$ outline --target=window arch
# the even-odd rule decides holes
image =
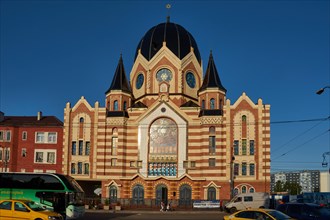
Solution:
[[[254,193],[255,191],[255,190],[252,186],[249,190],[250,193]]]
[[[215,109],[215,100],[216,99],[212,98],[210,100],[210,109]]]
[[[80,117],[79,121],[80,123],[84,123],[84,118],[82,117]]]
[[[246,123],[246,115],[243,115],[242,118],[242,122]]]
[[[118,110],[118,101],[116,100],[114,101],[113,110],[116,111]]]
[[[212,200],[216,200],[216,189],[213,187],[209,187],[208,190],[207,196],[207,200],[212,201]]]

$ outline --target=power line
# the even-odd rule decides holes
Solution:
[[[330,131],[330,129],[310,139],[302,144],[301,144],[290,150],[277,157],[274,159],[272,160],[275,160],[286,155],[291,152],[301,147],[310,142],[323,135]]]
[[[283,148],[283,147],[287,145],[298,138],[310,131],[314,128],[316,127],[326,120],[330,118],[328,117],[329,118],[324,118],[324,120],[322,120],[318,123],[313,126],[300,134],[291,139],[287,142],[282,145],[278,148],[272,152],[272,154]]]

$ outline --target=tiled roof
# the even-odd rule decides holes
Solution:
[[[137,47],[135,58],[135,60],[140,51],[143,56],[149,61],[153,58],[156,53],[163,47],[163,42],[166,42],[166,47],[170,49],[179,59],[183,59],[187,54],[191,52],[191,48],[193,48],[193,51],[199,63],[201,63],[201,58],[199,50],[196,42],[192,35],[183,27],[180,25],[168,21],[167,22],[158,24],[147,31],[140,41]]]
[[[112,82],[110,88],[105,92],[106,94],[110,92],[112,90],[121,90],[121,91],[130,93],[132,92],[129,84],[127,80],[123,62],[122,56],[121,54],[116,70],[115,74],[114,74]]]
[[[199,105],[194,102],[190,100],[190,101],[187,102],[181,105],[180,107],[199,107]]]
[[[213,57],[212,53],[211,51],[209,58],[207,69],[204,78],[203,83],[199,91],[202,91],[208,88],[218,88],[223,91],[225,92],[227,91],[223,86],[221,83],[221,81],[216,68]]]
[[[40,120],[39,121],[37,116],[4,116],[4,120],[0,122],[0,126],[63,126],[63,122],[58,119],[57,117],[53,116],[42,116]]]

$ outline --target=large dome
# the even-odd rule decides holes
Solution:
[[[162,48],[164,42],[166,42],[166,46],[180,59],[184,57],[191,51],[191,47],[194,48],[194,53],[200,64],[201,61],[200,53],[194,38],[186,29],[179,25],[171,22],[162,23],[157,25],[153,27],[148,31],[146,33],[142,38],[138,45],[136,52],[135,60],[137,56],[140,49],[142,54],[148,61]]]

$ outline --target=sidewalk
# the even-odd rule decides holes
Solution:
[[[186,210],[168,211],[164,211],[162,212],[158,210],[145,210],[141,209],[132,210],[134,209],[126,210],[125,209],[123,210],[118,211],[112,210],[105,210],[101,209],[97,210],[91,209],[86,209],[86,212],[93,213],[132,213],[183,213],[181,214],[188,213],[222,213],[225,211],[221,211],[218,209],[198,209]]]

